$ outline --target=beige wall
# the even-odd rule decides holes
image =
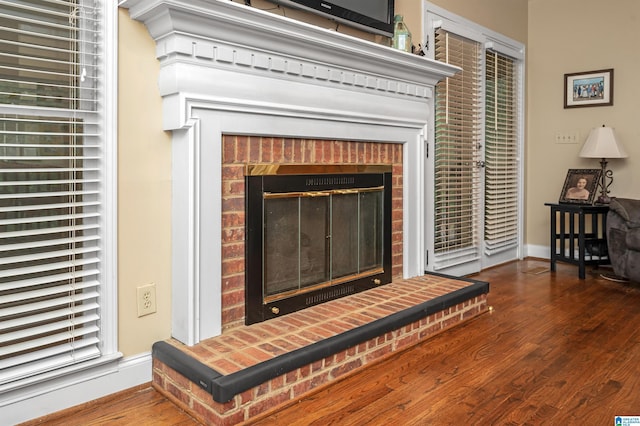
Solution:
[[[430,0],[431,3],[478,24],[525,44],[527,40],[527,0]],[[423,43],[422,12],[423,0],[395,0],[396,14],[402,14],[407,25],[412,33],[414,44]]]
[[[127,356],[149,351],[155,341],[166,339],[170,336],[171,259],[170,255],[171,233],[170,213],[171,191],[171,176],[170,135],[162,131],[162,112],[157,80],[159,64],[155,57],[155,44],[144,25],[130,19],[126,10],[119,10],[119,55],[118,208],[118,295],[119,349]],[[137,318],[136,287],[151,283],[156,284],[157,300],[157,313]]]
[[[528,67],[528,131],[526,156],[527,174],[526,242],[531,245],[548,246],[549,212],[544,203],[558,200],[568,168],[599,168],[599,160],[578,158],[578,154],[591,128],[605,124],[614,128],[631,157],[625,160],[613,160],[608,163],[614,170],[615,180],[612,186],[612,195],[624,197],[640,198],[640,143],[640,127],[638,123],[640,116],[640,86],[633,79],[640,62],[637,44],[640,39],[640,2],[636,0],[618,0],[611,2],[596,0],[529,0],[529,33],[527,57]],[[563,109],[564,73],[614,68],[614,106]],[[555,133],[578,132],[580,136],[577,144],[555,144]]]

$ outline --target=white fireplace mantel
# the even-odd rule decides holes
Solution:
[[[173,131],[172,290],[172,335],[183,343],[192,344],[221,333],[221,229],[221,139],[223,134],[232,134],[372,141],[403,144],[404,159],[403,194],[403,276],[421,275],[424,270],[425,139],[432,120],[433,88],[437,81],[458,71],[455,67],[226,0],[123,0],[119,6],[129,9],[131,18],[144,22],[156,43],[156,54],[161,66],[158,80],[163,102],[164,129]]]

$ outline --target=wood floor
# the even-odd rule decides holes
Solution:
[[[492,311],[324,389],[286,408],[254,421],[253,425],[415,425],[483,424],[516,425],[601,425],[614,424],[615,415],[640,415],[640,285],[609,282],[590,270],[586,280],[578,280],[576,266],[559,265],[556,274],[548,271],[548,261],[526,260],[491,269],[473,277],[491,282],[489,298]],[[142,387],[118,397],[88,406],[78,413],[70,410],[33,423],[52,425],[130,425],[188,425],[197,423],[148,387]]]

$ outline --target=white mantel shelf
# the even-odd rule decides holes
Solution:
[[[119,6],[128,8],[131,18],[144,22],[155,40],[160,41],[172,34],[190,35],[203,38],[195,42],[218,42],[229,47],[242,47],[257,53],[268,54],[280,54],[284,58],[294,58],[318,65],[328,64],[332,67],[340,67],[418,85],[432,86],[444,76],[451,76],[460,69],[455,67],[337,32],[229,1],[213,0],[123,0]],[[159,58],[175,53],[191,55],[192,51],[189,45],[163,44],[163,49],[158,50]],[[226,60],[224,51],[219,59]],[[206,51],[205,46],[195,47]]]
[[[180,93],[200,96],[208,94],[219,99],[243,99],[242,104],[273,103],[274,99],[281,99],[280,106],[285,111],[292,107],[297,111],[307,108],[315,110],[319,107],[315,98],[301,90],[287,91],[294,99],[282,99],[282,82],[342,90],[339,102],[349,102],[348,92],[372,93],[372,97],[362,104],[335,108],[341,115],[350,110],[389,119],[394,116],[394,103],[380,102],[380,95],[389,98],[410,97],[416,103],[408,115],[403,112],[403,119],[423,121],[427,112],[425,99],[432,97],[432,87],[443,77],[452,75],[460,69],[455,67],[347,35],[229,1],[210,0],[124,0],[120,5],[129,8],[130,17],[145,23],[157,44],[156,54],[161,63],[160,92],[165,97]],[[175,76],[185,66],[192,68],[196,66],[209,69],[203,73],[192,72],[189,79],[180,79]],[[180,117],[182,122],[173,117],[165,121],[165,128],[170,129],[183,126],[185,117]],[[225,72],[245,74],[246,82],[229,78]],[[295,94],[305,96],[307,100],[296,98]],[[265,85],[263,78],[271,83]]]
[[[434,86],[437,82],[459,71],[456,67],[226,0],[122,0],[119,5],[128,9],[131,18],[143,22],[156,43],[156,56],[160,63],[158,82],[163,102],[164,129],[173,131],[172,209],[172,335],[187,345],[220,334],[221,206],[221,138],[224,133],[283,137],[373,141],[403,144],[403,274],[406,279],[424,272],[425,146],[431,131]]]

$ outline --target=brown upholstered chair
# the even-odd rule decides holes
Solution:
[[[609,256],[613,267],[614,273],[618,276],[623,277],[635,282],[640,282],[640,200],[620,198],[613,198],[610,203],[610,209],[607,216],[607,236]]]

